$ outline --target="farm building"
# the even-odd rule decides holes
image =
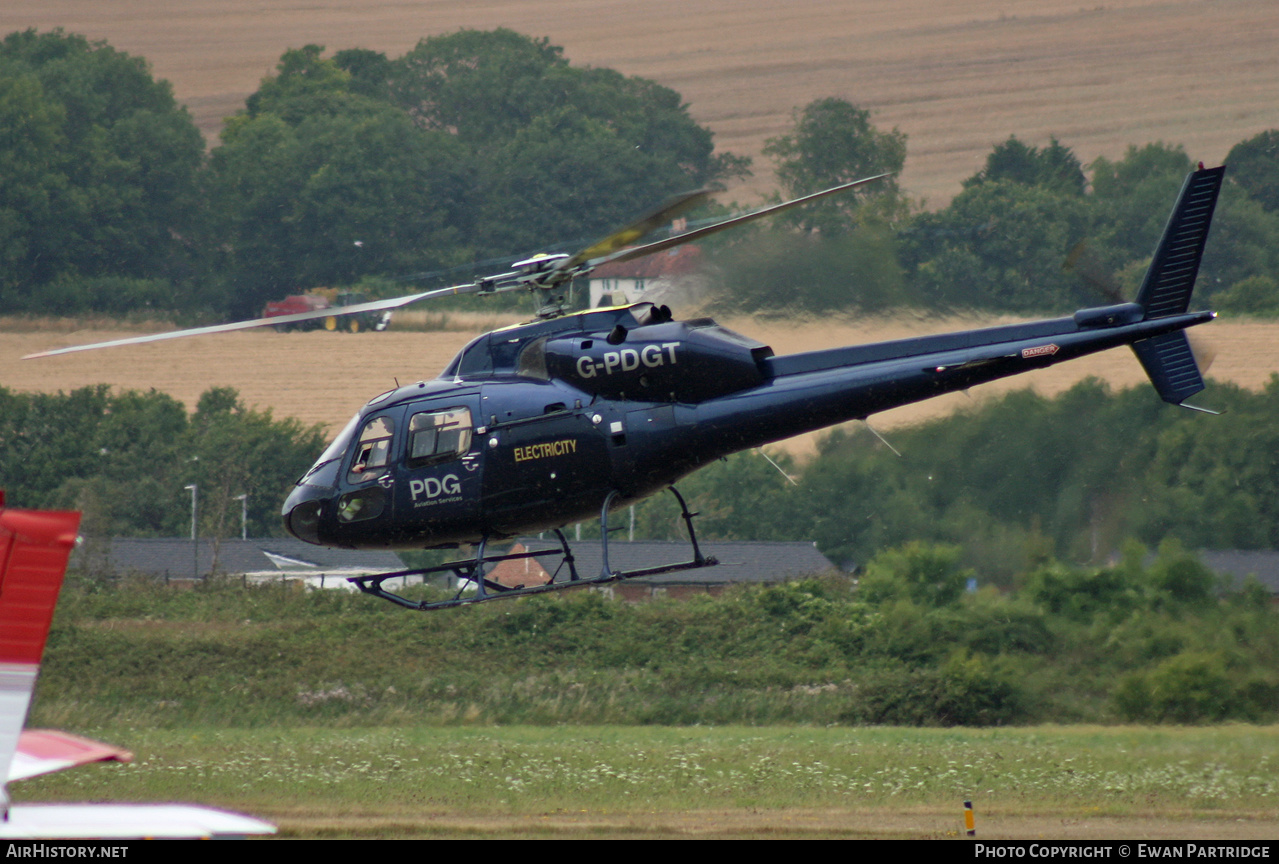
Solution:
[[[624,305],[644,300],[660,304],[695,302],[704,299],[708,287],[702,274],[703,256],[700,249],[692,245],[679,247],[631,261],[607,263],[595,269],[590,276],[589,283],[590,306],[594,308],[602,306]]]
[[[345,577],[401,570],[405,566],[394,552],[344,550],[319,547],[290,538],[199,540],[180,539],[114,538],[87,541],[73,554],[69,569],[96,576],[149,578],[166,582],[201,580],[211,575],[239,577],[248,582],[286,581],[318,587],[351,587]]]

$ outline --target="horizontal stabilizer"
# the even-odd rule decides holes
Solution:
[[[1204,389],[1205,385],[1185,332],[1176,331],[1134,343],[1133,349],[1160,396],[1164,401],[1174,404],[1181,404],[1186,399]]]
[[[16,753],[9,770],[8,781],[14,781],[42,775],[93,762],[104,761],[131,762],[133,757],[131,753],[118,747],[56,730],[24,730],[20,734]]]
[[[1187,312],[1225,169],[1224,165],[1213,169],[1201,169],[1190,173],[1187,177],[1138,294],[1136,302],[1144,308],[1146,320]]]

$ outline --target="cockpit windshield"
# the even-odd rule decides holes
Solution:
[[[360,419],[358,411],[351,419],[328,447],[317,461],[317,465],[322,464],[340,457],[346,450]]]
[[[326,487],[335,485],[338,474],[338,462],[346,451],[358,425],[361,414],[357,413],[336,437],[308,472],[298,481],[297,485],[322,486]],[[332,466],[330,470],[324,470],[327,466]]]

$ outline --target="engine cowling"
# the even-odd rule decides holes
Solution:
[[[578,334],[550,339],[545,346],[547,369],[551,377],[561,379],[584,391],[604,397],[696,403],[756,386],[766,380],[759,362],[773,354],[770,347],[717,325],[710,319],[696,319],[688,321],[670,322],[637,327],[629,331],[619,325],[609,332]]]

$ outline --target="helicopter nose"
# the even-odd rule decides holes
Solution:
[[[302,541],[317,545],[322,545],[319,537],[320,519],[325,497],[319,490],[309,487],[296,487],[285,502],[283,512],[284,527],[289,534]]]
[[[320,513],[322,502],[318,501],[307,501],[293,508],[284,515],[284,522],[286,531],[297,539],[320,546],[319,531]]]

